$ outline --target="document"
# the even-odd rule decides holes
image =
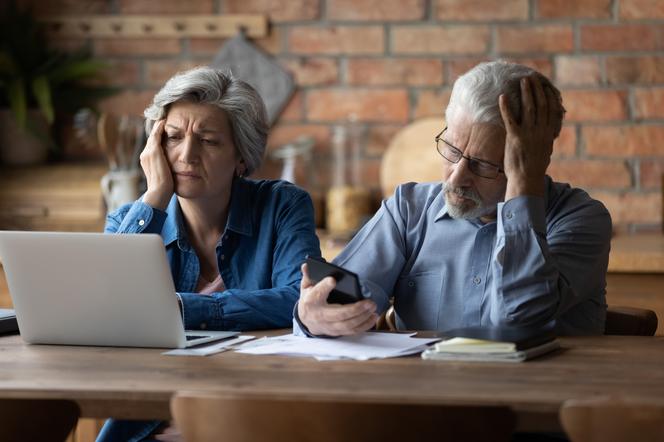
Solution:
[[[239,347],[236,351],[247,354],[260,355],[282,355],[306,357],[313,357],[319,360],[339,360],[343,359],[358,360],[364,360],[388,358],[420,353],[426,349],[429,344],[439,341],[441,338],[416,338],[412,337],[415,333],[410,334],[371,332],[366,332],[354,336],[334,338],[312,338],[297,336],[291,334],[257,340]]]
[[[229,350],[238,345],[247,341],[249,341],[255,338],[255,336],[241,335],[235,338],[224,340],[220,342],[216,342],[211,344],[207,344],[192,348],[171,350],[163,353],[164,355],[177,356],[206,356],[222,352]]]

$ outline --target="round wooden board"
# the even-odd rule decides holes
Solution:
[[[441,132],[445,124],[443,118],[425,118],[413,122],[402,129],[395,135],[382,159],[380,175],[382,193],[384,197],[391,196],[398,185],[409,181],[421,182],[440,181],[442,177],[442,157],[437,153],[434,139],[437,134]]]

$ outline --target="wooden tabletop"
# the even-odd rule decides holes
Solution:
[[[361,362],[353,361],[318,362],[312,359],[271,356],[256,356],[227,352],[208,357],[165,357],[159,349],[143,349],[25,345],[18,336],[0,337],[0,397],[66,398],[78,401],[84,417],[169,418],[168,400],[176,390],[197,390],[244,396],[260,395],[349,399],[379,403],[468,404],[507,404],[518,412],[520,429],[557,430],[557,411],[565,399],[617,394],[626,398],[659,403],[664,403],[664,337],[624,337],[610,336],[561,338],[564,349],[558,353],[523,363],[484,363],[425,361],[416,356],[404,358]]]
[[[613,238],[611,242],[611,250],[608,271],[613,272],[640,273],[664,273],[664,234],[647,234],[619,235]]]

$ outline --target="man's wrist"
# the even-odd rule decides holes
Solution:
[[[505,196],[505,201],[521,196],[533,196],[544,197],[545,191],[544,177],[532,180],[522,179],[514,179],[508,178]]]

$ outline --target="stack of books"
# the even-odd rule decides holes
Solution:
[[[439,360],[468,361],[488,361],[521,362],[550,352],[559,349],[560,345],[553,331],[521,327],[470,327],[452,330],[442,333],[447,339],[438,343],[432,348],[428,349],[422,353],[422,359]]]

